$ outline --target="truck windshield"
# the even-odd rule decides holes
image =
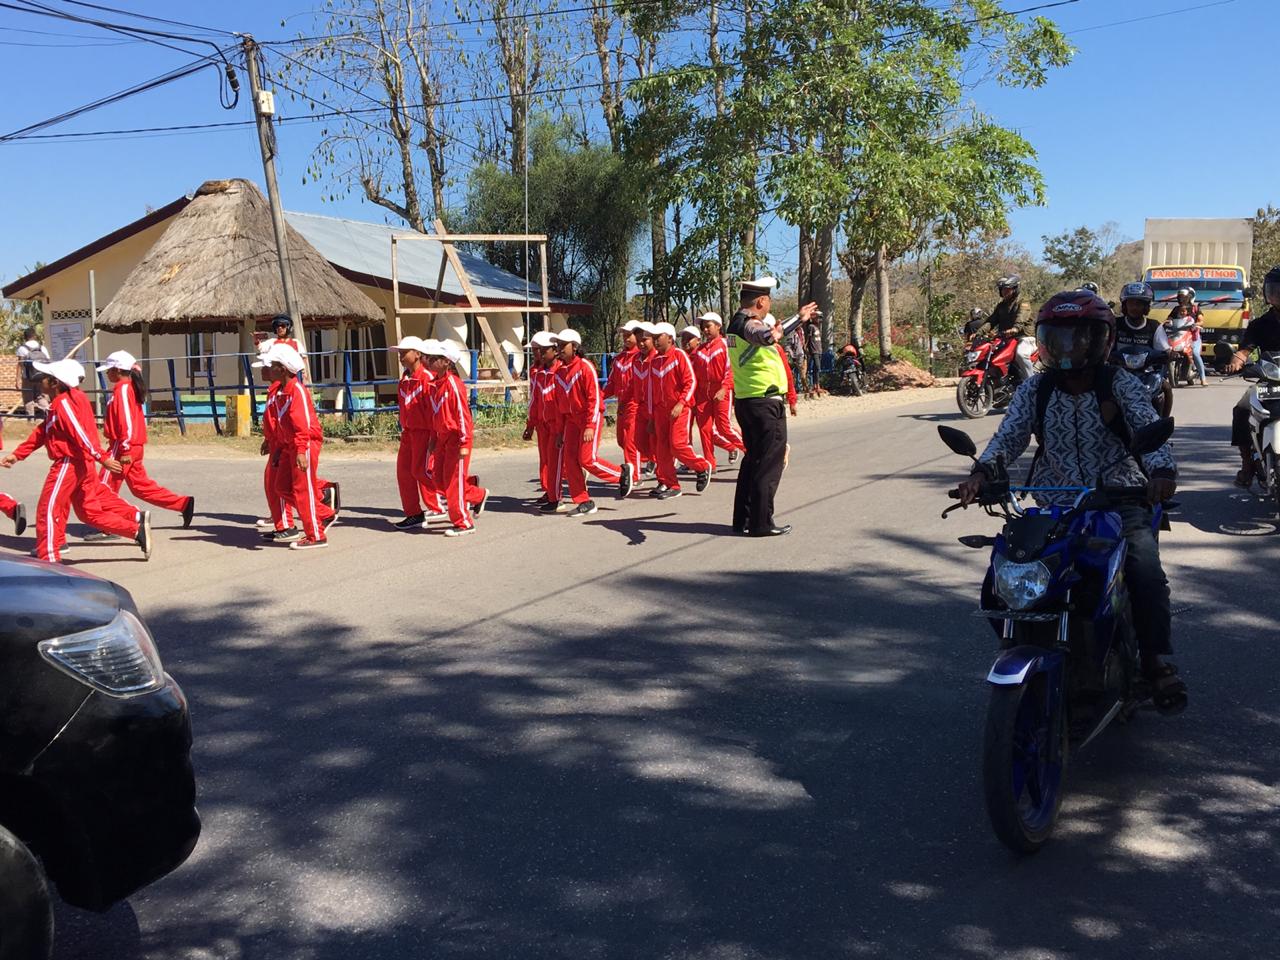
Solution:
[[[1197,300],[1202,303],[1211,301],[1224,302],[1244,302],[1243,283],[1237,280],[1202,280],[1194,281],[1157,280],[1149,281],[1155,293],[1157,303],[1167,301],[1175,301],[1177,292],[1181,287],[1188,286],[1195,291]]]

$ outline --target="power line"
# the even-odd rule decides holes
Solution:
[[[181,21],[147,15],[136,12],[93,3],[82,0],[62,0],[62,2],[81,7],[132,17],[136,19],[188,28],[204,32],[229,36],[235,36],[233,32],[219,28],[202,26]]]
[[[1179,14],[1228,5],[1237,2],[1237,0],[1215,0],[1215,2],[1210,2],[1128,19],[1114,21],[1076,29],[1065,32],[1069,35],[1073,35],[1121,25],[1126,25],[1158,19]]]
[[[206,44],[212,47],[221,54],[220,48],[211,40],[174,34],[84,17],[46,5],[35,0],[18,0],[21,5],[9,2],[0,2],[0,7],[32,15],[39,15],[81,24],[95,26],[110,32],[147,41],[153,44],[190,55],[195,55],[197,52],[163,41],[174,40]]]

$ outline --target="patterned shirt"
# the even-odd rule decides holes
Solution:
[[[1095,486],[1100,476],[1106,486],[1143,486],[1148,478],[1129,454],[1121,440],[1104,422],[1096,393],[1090,389],[1076,396],[1056,388],[1049,396],[1042,428],[1044,446],[1028,486]],[[1037,389],[1044,375],[1038,373],[1018,389],[999,428],[978,461],[985,466],[994,466],[997,456],[1003,456],[1005,465],[1011,469],[1033,438]],[[1131,434],[1159,418],[1140,380],[1126,371],[1116,371],[1111,391]],[[1175,477],[1176,467],[1169,444],[1142,458],[1147,471],[1152,476]],[[1040,506],[1072,504],[1077,494],[1063,492],[1034,495]]]

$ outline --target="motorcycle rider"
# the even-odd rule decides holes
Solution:
[[[1031,322],[1029,305],[1022,302],[1020,295],[1020,278],[1017,274],[999,277],[996,284],[1000,300],[985,323],[979,324],[974,332],[975,337],[984,327],[990,327],[1003,337],[1017,339],[1016,362],[1014,366],[1019,375],[1019,379],[1024,382],[1034,374],[1034,367],[1031,358],[1035,350],[1035,340],[1030,334]]]
[[[1166,322],[1170,330],[1176,332],[1189,327],[1193,332],[1193,359],[1202,386],[1205,385],[1205,368],[1202,356],[1202,338],[1201,334],[1203,322],[1202,312],[1196,301],[1195,290],[1189,287],[1183,287],[1177,291],[1177,302],[1171,311]]]
[[[1280,353],[1280,265],[1276,265],[1266,274],[1263,284],[1263,297],[1269,308],[1262,316],[1251,322],[1242,335],[1238,349],[1224,369],[1227,374],[1238,373],[1248,361],[1255,349],[1264,354]],[[1249,411],[1252,392],[1251,386],[1233,409],[1231,442],[1241,453],[1242,466],[1235,480],[1236,485],[1247,489],[1255,478],[1255,471]]]
[[[1027,485],[1046,487],[1094,486],[1100,480],[1107,486],[1145,486],[1150,504],[1167,500],[1175,493],[1177,469],[1169,445],[1143,457],[1141,465],[1129,453],[1125,436],[1158,419],[1139,380],[1126,371],[1106,365],[1116,334],[1116,319],[1107,303],[1089,291],[1077,290],[1054,294],[1040,310],[1036,330],[1041,362],[1048,369],[1019,387],[997,432],[958,491],[965,506],[978,499],[983,484],[996,476],[997,458],[1010,465],[1025,451],[1034,433],[1039,445]],[[1186,706],[1186,684],[1178,678],[1176,667],[1161,660],[1172,652],[1170,594],[1152,525],[1151,508],[1125,504],[1117,508],[1128,545],[1124,572],[1133,599],[1132,614],[1144,674],[1151,684],[1154,704],[1163,712],[1177,712]],[[1035,496],[1041,506],[1072,506],[1076,493],[1067,491],[1044,491]]]
[[[1116,348],[1127,346],[1140,346],[1156,352],[1169,352],[1170,346],[1167,334],[1161,324],[1148,317],[1154,298],[1154,290],[1149,284],[1140,281],[1124,285],[1121,294],[1121,318],[1116,327]]]

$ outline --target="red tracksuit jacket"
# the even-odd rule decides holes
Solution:
[[[323,443],[322,429],[310,394],[300,381],[295,378],[288,383],[281,386],[274,399],[276,423],[276,443],[279,449],[292,449],[298,453],[306,452],[312,443]]]
[[[432,397],[434,376],[424,367],[420,367],[415,373],[403,375],[399,382],[398,393],[398,411],[401,430],[432,430]]]
[[[120,454],[128,453],[133,446],[145,446],[147,439],[146,421],[131,380],[123,377],[116,384],[108,401],[103,426],[108,441],[118,445]]]
[[[709,402],[722,388],[730,392],[733,388],[732,368],[728,358],[726,343],[722,336],[702,344],[693,357],[697,365],[698,388],[696,400],[699,404]]]
[[[456,434],[462,447],[468,447],[471,442],[473,430],[472,416],[466,394],[466,390],[460,379],[455,373],[447,371],[435,380],[431,404],[432,412],[432,428],[436,437],[440,438]]]
[[[599,387],[596,369],[585,357],[575,356],[573,360],[559,369],[556,374],[558,408],[564,422],[584,429],[593,423],[603,411],[603,401]]]
[[[653,351],[646,355],[637,350],[636,356],[632,363],[630,371],[630,387],[631,399],[643,410],[647,413],[651,413],[653,408],[652,397],[650,386],[650,375],[653,360],[657,357],[657,352]]]
[[[544,426],[555,427],[559,420],[559,412],[556,397],[556,374],[560,368],[560,360],[555,360],[549,368],[536,367],[530,370],[529,378],[530,386],[530,401],[526,427]]]
[[[95,419],[87,397],[79,389],[72,389],[53,398],[46,418],[13,453],[18,460],[25,459],[42,446],[52,461],[76,457],[90,459],[99,463],[105,456],[100,448]]]
[[[649,370],[653,409],[671,410],[678,402],[687,408],[692,406],[697,386],[697,382],[690,358],[683,350],[673,345],[665,355],[656,354],[650,363]]]
[[[639,348],[630,348],[618,353],[613,360],[603,394],[605,398],[613,397],[618,400],[619,405],[630,402],[634,402],[632,395],[632,367],[639,355]]]

